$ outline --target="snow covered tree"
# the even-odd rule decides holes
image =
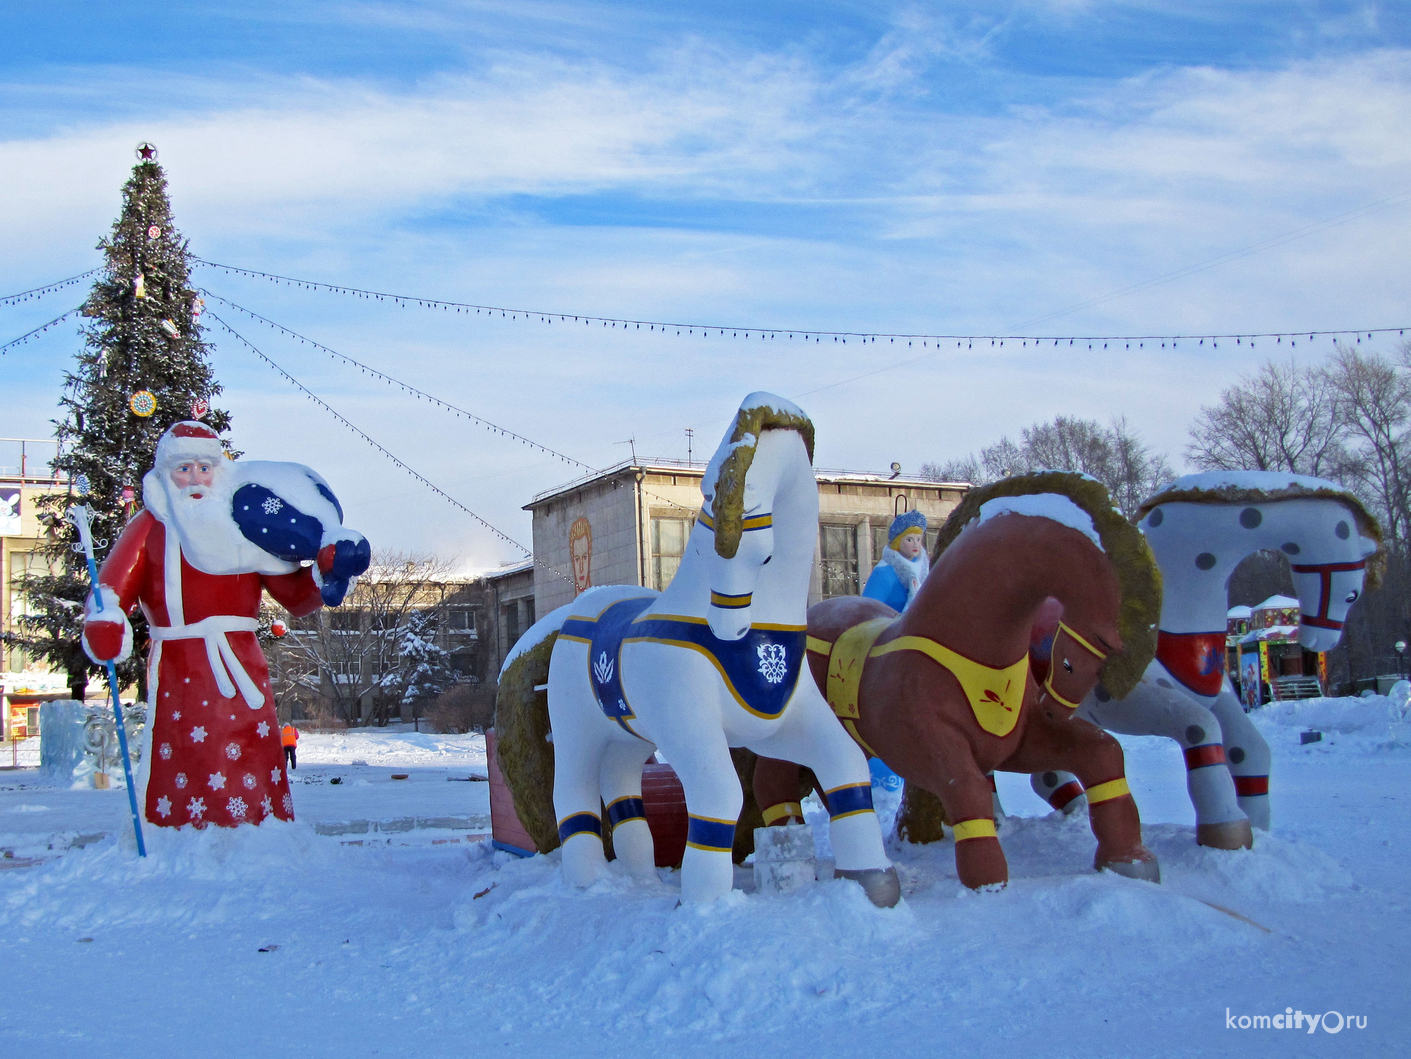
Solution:
[[[78,534],[63,516],[68,506],[81,500],[93,508],[93,532],[101,565],[102,542],[111,543],[140,506],[142,475],[151,467],[158,438],[174,422],[198,417],[220,431],[229,427],[228,413],[209,407],[222,388],[215,382],[199,323],[201,301],[189,284],[191,257],[187,243],[174,226],[164,171],[155,159],[155,149],[145,143],[138,148],[139,161],[122,190],[122,208],[109,236],[99,242],[106,266],[84,304],[84,346],[59,398],[64,415],[54,421],[60,453],[52,467],[57,476],[87,483],[87,497],[70,492],[42,497],[37,505],[50,530],[47,551],[51,573],[25,578],[21,587],[28,613],[17,620],[18,632],[6,638],[31,656],[67,673],[75,697],[82,698],[89,677],[105,673],[87,659],[80,646],[83,601],[89,588],[84,555],[70,549]],[[118,671],[124,683],[135,683],[145,698],[145,620],[134,621],[137,651]]]
[[[393,693],[400,693],[399,704],[412,708],[414,721],[420,721],[419,709],[423,703],[435,698],[457,682],[457,675],[451,668],[449,652],[437,643],[443,616],[440,608],[412,612],[399,630],[398,656],[400,664],[395,671]]]

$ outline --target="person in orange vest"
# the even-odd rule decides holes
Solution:
[[[292,770],[297,768],[296,752],[299,735],[291,721],[284,724],[281,729],[281,741],[286,761],[287,767]]]

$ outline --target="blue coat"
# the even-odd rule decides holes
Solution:
[[[872,571],[862,592],[863,596],[881,601],[900,613],[905,608],[908,598],[908,590],[901,582],[896,572],[889,563],[879,563]]]

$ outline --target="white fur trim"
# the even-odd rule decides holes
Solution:
[[[892,567],[902,585],[908,589],[907,603],[909,604],[916,594],[929,572],[929,558],[923,550],[915,559],[908,559],[889,546],[883,549],[881,561]]]

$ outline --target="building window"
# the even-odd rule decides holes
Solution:
[[[361,612],[355,610],[339,608],[333,610],[329,617],[331,628],[340,631],[358,631],[361,627]]]
[[[478,655],[474,652],[468,651],[457,651],[450,655],[450,669],[463,679],[478,679],[479,673]]]
[[[446,622],[446,628],[453,633],[474,633],[476,628],[474,608],[464,607],[452,607],[447,609]]]
[[[689,519],[652,517],[651,522],[651,552],[653,587],[659,590],[667,588],[680,564],[694,521]]]
[[[822,586],[822,599],[839,596],[859,594],[858,575],[857,534],[854,525],[826,524],[820,525],[820,543]]]

